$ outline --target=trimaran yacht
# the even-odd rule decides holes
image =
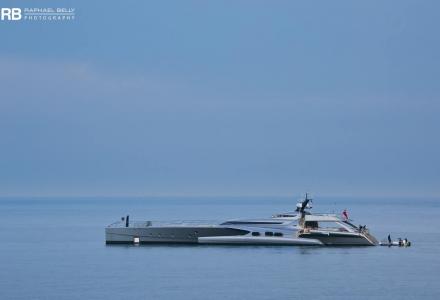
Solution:
[[[112,224],[105,228],[106,244],[170,243],[213,244],[250,245],[314,245],[318,246],[333,245],[356,246],[376,246],[378,242],[365,226],[356,226],[350,220],[342,218],[334,214],[315,214],[310,212],[311,206],[311,199],[306,195],[305,199],[297,205],[296,211],[278,214],[266,219],[248,219],[232,220],[220,223],[209,223],[197,221],[167,222],[146,221],[140,222],[133,222],[129,220],[129,215],[118,222]]]

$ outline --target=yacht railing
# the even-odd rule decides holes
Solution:
[[[196,227],[200,226],[207,227],[214,227],[220,224],[221,222],[217,220],[213,221],[205,220],[178,220],[174,221],[130,221],[128,227],[137,228],[142,228],[154,226],[154,227],[183,226],[181,227],[188,226],[192,226]],[[126,227],[126,221],[119,221],[109,225],[108,227]]]
[[[339,215],[334,213],[317,213],[313,212],[312,214],[311,212],[311,215],[318,216],[330,216],[339,218]]]

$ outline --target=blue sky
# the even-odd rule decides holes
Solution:
[[[250,1],[137,1],[92,3],[88,1],[38,1],[38,7],[75,7],[76,21],[56,23],[32,22],[0,22],[0,195],[295,195],[310,190],[317,195],[440,196],[440,142],[438,137],[440,126],[440,25],[438,1]],[[35,1],[2,1],[0,6],[34,7]]]

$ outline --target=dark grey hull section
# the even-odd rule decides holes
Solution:
[[[106,237],[106,244],[125,244],[137,242],[142,243],[198,243],[198,237],[219,236],[236,236],[248,234],[249,231],[231,228],[219,227],[150,227],[144,228],[122,227],[109,227],[105,229]]]
[[[369,235],[361,235],[355,234],[351,235],[343,234],[332,233],[326,234],[312,233],[306,234],[308,233],[299,235],[302,238],[307,238],[316,239],[320,241],[325,245],[330,246],[374,246],[378,244],[377,240],[373,237]]]

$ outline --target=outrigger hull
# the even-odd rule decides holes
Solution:
[[[209,237],[222,236],[241,236],[249,233],[249,231],[239,229],[215,226],[207,227],[193,226],[195,227],[188,226],[165,227],[149,227],[145,228],[133,227],[110,227],[106,228],[106,244],[116,244],[137,243],[191,243],[198,244],[198,237],[211,236]]]
[[[202,237],[198,239],[198,243],[203,244],[212,244],[235,245],[275,245],[298,246],[323,246],[324,244],[320,241],[315,239],[303,238],[267,237],[238,236],[220,236],[216,237]]]

